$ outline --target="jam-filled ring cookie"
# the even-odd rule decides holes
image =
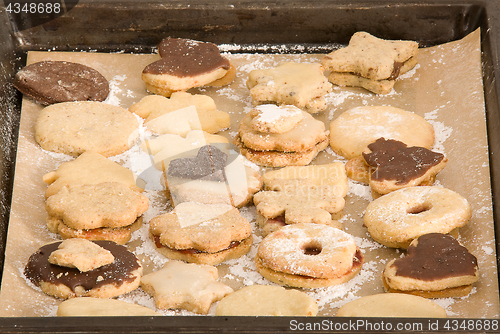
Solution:
[[[336,228],[312,223],[300,223],[285,226],[265,237],[260,244],[255,258],[257,269],[262,276],[271,281],[281,285],[306,288],[313,288],[324,287],[343,283],[351,279],[360,271],[364,258],[361,252],[350,235]]]
[[[330,146],[336,153],[348,159],[350,159],[360,156],[367,146],[383,136],[386,139],[392,139],[400,141],[409,146],[417,146],[429,149],[433,146],[435,137],[433,126],[422,117],[414,113],[390,106],[362,106],[350,109],[344,112],[330,124],[329,128],[330,132]]]
[[[169,97],[173,92],[180,91],[185,91],[191,88],[206,86],[222,86],[231,82],[234,78],[236,74],[236,70],[229,60],[221,55],[219,49],[215,44],[187,39],[169,37],[162,40],[157,48],[161,59],[150,64],[145,67],[142,73],[142,79],[146,84],[146,88],[152,93]]]
[[[78,297],[112,298],[127,293],[139,287],[142,274],[142,267],[137,257],[124,246],[115,243],[111,241],[91,241],[83,239],[70,239],[44,245],[31,255],[25,268],[24,275],[35,285],[41,288],[44,293],[63,299]],[[95,259],[99,253],[111,253],[112,260],[101,263],[96,263]],[[99,251],[94,251],[96,244]],[[84,267],[90,263],[90,268]],[[72,245],[65,247],[68,242]],[[85,248],[83,252],[81,247]]]
[[[471,217],[471,207],[467,200],[459,194],[451,190],[436,186],[415,186],[401,189],[390,193],[376,199],[367,206],[364,218],[364,224],[374,240],[388,247],[399,248],[407,248],[413,240],[421,235],[429,233],[455,233],[458,228],[464,226]]]

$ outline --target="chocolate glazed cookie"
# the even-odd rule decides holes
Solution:
[[[76,63],[64,61],[41,61],[26,66],[16,74],[13,85],[17,89],[22,93],[34,99],[38,102],[44,105],[48,105],[61,102],[80,101],[104,101],[110,93],[108,80],[96,70],[88,66]]]

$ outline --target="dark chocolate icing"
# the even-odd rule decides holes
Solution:
[[[393,180],[397,180],[396,184],[405,184],[412,180],[425,174],[429,169],[438,164],[444,159],[444,154],[437,153],[422,147],[407,147],[407,145],[399,141],[388,139],[380,138],[368,146],[371,152],[362,154],[367,164],[377,169],[371,174],[371,179],[376,181]]]
[[[110,93],[108,80],[96,70],[83,64],[63,61],[42,61],[28,65],[19,71],[15,76],[13,86],[22,93],[45,105],[62,102],[83,101],[104,101]]]
[[[138,260],[134,254],[127,250],[125,246],[119,245],[111,241],[92,241],[111,252],[115,258],[114,262],[93,270],[86,272],[80,272],[78,269],[65,267],[52,264],[47,260],[53,251],[57,250],[62,241],[42,246],[38,251],[31,255],[24,271],[24,275],[34,284],[38,286],[40,282],[48,282],[57,285],[62,284],[74,291],[77,286],[82,286],[86,291],[109,284],[113,284],[119,286],[126,282],[133,282],[137,277],[130,274],[140,267]]]
[[[386,79],[389,80],[394,80],[399,77],[401,68],[402,68],[403,63],[399,62],[394,62],[393,70],[389,78]]]
[[[213,145],[205,145],[199,149],[196,157],[190,158],[181,158],[172,160],[169,165],[168,170],[168,176],[182,178],[190,180],[199,180],[225,182],[226,180],[224,168],[226,167],[228,155]]]
[[[159,74],[167,74],[179,77],[185,77],[196,76],[208,73],[221,68],[228,70],[230,66],[229,60],[221,56],[218,48],[215,44],[206,42],[201,42],[188,39],[174,38],[168,37],[161,41],[158,48],[161,59],[145,67],[142,73]]]
[[[392,264],[396,269],[396,275],[399,276],[413,278],[425,281],[432,281],[451,277],[468,276],[474,276],[477,268],[477,259],[466,248],[459,244],[457,240],[449,235],[437,233],[431,233],[419,237],[417,245],[408,248],[406,257],[398,259]]]

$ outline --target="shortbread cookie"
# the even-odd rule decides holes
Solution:
[[[393,89],[397,78],[392,79],[388,79],[376,80],[365,78],[355,74],[349,73],[332,72],[328,74],[328,80],[332,83],[338,86],[357,87],[361,87],[376,94],[389,94]],[[398,76],[403,74],[409,71],[415,67],[417,63],[417,59],[415,55],[407,61],[399,67],[399,72]]]
[[[380,138],[368,145],[361,157],[357,157],[350,160],[346,167],[348,175],[355,180],[368,183],[373,191],[379,194],[385,194],[398,189],[411,186],[426,185],[433,185],[437,174],[446,166],[448,160],[443,154],[426,149],[422,147],[409,147],[405,144],[399,141],[382,138]]]
[[[431,233],[420,236],[411,243],[405,257],[392,260],[386,266],[383,272],[383,280],[386,290],[390,292],[402,292],[417,295],[428,298],[441,298],[466,296],[471,292],[472,286],[479,278],[477,258],[473,255],[452,236],[438,233]]]
[[[282,133],[270,132],[262,132],[255,129],[254,118],[260,119],[259,112],[250,112],[244,117],[239,126],[238,134],[234,140],[234,144],[239,148],[241,153],[248,159],[257,164],[272,167],[282,167],[288,165],[307,165],[314,159],[319,152],[325,148],[328,138],[324,123],[315,119],[309,114],[302,111],[302,119],[290,130]],[[277,113],[281,113],[281,107],[270,105],[266,105],[266,113],[270,113],[273,108]]]
[[[144,276],[141,281],[141,288],[154,297],[157,308],[162,309],[184,309],[196,313],[203,314],[207,314],[212,303],[218,301],[228,294],[234,292],[232,288],[217,281],[218,279],[218,271],[216,267],[208,265],[189,264],[179,261],[170,261],[165,264],[163,268],[150,274]]]
[[[93,185],[106,182],[119,182],[124,184],[133,190],[141,192],[144,190],[144,181],[138,178],[128,169],[106,158],[100,154],[95,152],[85,152],[77,158],[75,160],[61,164],[56,171],[49,172],[43,176],[43,181],[49,185],[45,193],[46,199],[60,191],[64,186],[89,185]]]
[[[295,287],[310,288],[326,287],[346,282],[353,278],[361,269],[364,258],[360,250],[356,245],[352,236],[336,228],[323,225],[307,223],[300,223],[286,226],[270,234],[263,239],[259,246],[255,260],[258,272],[267,279],[277,284]]]
[[[304,166],[292,166],[272,171],[266,172],[263,177],[265,191],[261,191],[254,196],[254,203],[258,212],[257,221],[262,229],[264,236],[287,224],[304,223],[317,223],[342,228],[341,223],[332,219],[332,215],[341,211],[345,205],[344,198],[348,190],[348,181],[343,163],[337,162],[331,164]]]
[[[277,109],[275,105],[263,104],[254,108],[249,112],[252,119],[250,123],[251,128],[256,131],[266,133],[284,133],[289,131],[296,127],[296,126],[304,117],[301,109],[290,105],[281,105]]]
[[[150,235],[154,242],[158,251],[165,256],[171,259],[195,263],[216,265],[229,259],[240,257],[248,252],[252,244],[251,225],[239,212],[236,208],[226,204],[204,204],[189,202],[178,204],[173,211],[153,218],[150,222]]]
[[[127,250],[127,248],[110,241],[89,241],[110,252],[114,258],[113,262],[88,271],[82,272],[73,265],[70,267],[53,264],[49,262],[49,258],[53,252],[57,251],[59,247],[64,241],[58,241],[42,246],[38,251],[31,255],[24,271],[24,275],[35,285],[40,288],[45,293],[63,299],[78,297],[112,298],[134,290],[139,286],[142,273],[142,268],[139,261],[133,253]],[[74,252],[80,252],[79,249]]]
[[[123,153],[133,145],[138,137],[139,122],[131,113],[121,107],[99,102],[65,102],[51,105],[43,109],[38,116],[35,126],[35,139],[43,149],[54,152],[77,156],[87,151],[94,151],[107,157]]]
[[[46,60],[34,63],[26,66],[16,73],[13,84],[15,88],[25,95],[30,97],[44,105],[56,103],[75,101],[104,101],[110,93],[109,83],[105,77],[96,70],[88,66],[74,62]]]
[[[465,225],[471,217],[471,208],[466,198],[453,191],[439,186],[418,186],[405,188],[392,192],[376,199],[367,206],[364,217],[364,224],[374,240],[388,247],[401,248],[407,248],[413,240],[424,234],[431,233],[454,233],[456,229]]]
[[[373,92],[380,94],[385,94],[391,91],[395,81],[399,75],[405,73],[413,68],[417,63],[416,58],[418,51],[418,43],[413,41],[398,41],[384,40],[371,35],[365,32],[357,32],[351,38],[347,47],[336,50],[325,56],[321,62],[325,69],[331,72],[328,78],[334,84],[346,86],[360,86]]]
[[[346,317],[386,317],[409,318],[446,318],[447,314],[445,309],[437,304],[425,298],[413,295],[398,293],[379,293],[381,294],[368,295],[347,303],[340,307],[335,316]]]
[[[158,134],[173,134],[185,137],[189,131],[196,130],[201,130],[212,134],[230,127],[230,118],[228,113],[217,110],[215,103],[211,97],[204,95],[192,95],[186,92],[175,92],[169,98],[159,95],[149,95],[143,98],[138,102],[129,107],[129,111],[134,113],[145,119],[145,126],[151,131]]]
[[[115,258],[111,252],[88,240],[79,238],[75,238],[71,239],[68,239],[62,242],[57,249],[50,254],[48,261],[52,264],[65,267],[76,268],[81,272],[86,272],[114,262]]]
[[[422,117],[413,113],[397,108],[389,106],[362,106],[345,111],[331,123],[329,127],[330,133],[330,146],[336,153],[348,159],[350,159],[360,156],[367,146],[383,136],[386,139],[392,139],[400,141],[409,146],[417,146],[429,149],[433,146],[435,137],[433,126]]]
[[[323,74],[324,70],[320,63],[304,63],[284,62],[274,68],[258,70],[252,70],[247,81],[247,86],[250,90],[250,94],[253,104],[257,105],[270,103],[294,105],[311,113],[316,113],[326,109],[326,102],[324,95],[332,91],[332,85]]]
[[[154,93],[168,97],[174,92],[179,91],[185,91],[192,88],[212,85],[216,86],[220,86],[228,84],[233,81],[236,74],[236,69],[231,64],[229,60],[221,55],[219,49],[215,44],[187,39],[167,37],[161,41],[157,48],[161,59],[150,64],[145,67],[142,73],[142,78],[145,83],[148,90]]]
[[[109,316],[160,316],[161,314],[154,311],[147,307],[136,304],[114,299],[109,299],[86,297],[79,297],[66,300],[59,304],[57,311],[57,316],[82,317]]]
[[[315,300],[305,293],[294,289],[287,289],[278,286],[258,285],[250,285],[242,288],[224,297],[217,305],[215,315],[220,316],[315,316],[318,311],[318,306]]]
[[[115,182],[106,182],[101,184],[70,186],[64,187],[57,193],[46,200],[47,220],[47,226],[51,232],[58,233],[64,238],[77,236],[93,240],[111,240],[119,244],[124,244],[130,240],[131,233],[142,225],[136,221],[140,218],[149,206],[149,202],[146,196],[131,189],[123,183]],[[73,232],[66,231],[77,230]]]
[[[185,157],[172,160],[164,174],[164,180],[168,195],[174,207],[183,202],[196,202],[208,204],[223,203],[238,207],[244,206],[250,202],[254,194],[262,188],[262,181],[259,172],[250,167],[245,165],[242,157],[234,154],[226,154],[215,146],[207,145],[200,148],[195,157]]]

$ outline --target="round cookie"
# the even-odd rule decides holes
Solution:
[[[242,288],[224,297],[217,305],[215,315],[220,316],[315,316],[319,310],[316,301],[305,293],[294,289],[286,289],[282,287],[263,285],[250,285]]]
[[[28,65],[15,74],[13,86],[22,93],[45,105],[56,103],[75,101],[104,101],[108,96],[110,91],[107,79],[94,69],[86,65],[64,61],[52,61],[48,60],[38,62]]]
[[[54,251],[56,251],[63,241],[58,241],[43,246],[30,256],[24,271],[24,275],[35,285],[41,288],[44,293],[63,299],[78,297],[86,297],[111,298],[131,291],[135,289],[139,286],[142,273],[142,268],[139,261],[135,255],[122,246],[110,241],[91,241],[108,251],[114,256],[114,261],[110,263],[89,271],[83,272],[76,268],[72,268],[49,263],[49,258]]]
[[[360,271],[364,257],[350,235],[334,227],[310,223],[300,223],[285,226],[265,237],[260,244],[255,259],[258,272],[267,279],[277,284],[294,287],[311,288],[325,287],[346,282],[351,279]]]
[[[383,136],[386,139],[392,139],[400,141],[409,146],[418,146],[430,149],[434,143],[435,136],[433,126],[422,117],[413,113],[397,108],[389,106],[362,106],[348,110],[343,113],[330,124],[330,146],[336,153],[348,159],[360,156],[367,146]]]
[[[45,108],[40,112],[35,125],[35,139],[43,149],[54,152],[77,156],[87,151],[93,151],[107,157],[122,153],[129,149],[138,137],[139,122],[129,111],[120,107],[100,102],[66,102],[52,105]]]
[[[336,316],[347,317],[388,317],[411,318],[443,318],[447,317],[446,310],[437,304],[423,297],[400,293],[381,293],[362,297],[343,305],[337,312]]]
[[[388,247],[401,248],[407,248],[413,240],[421,235],[434,232],[447,234],[466,224],[471,217],[471,207],[466,199],[454,191],[439,186],[417,186],[397,190],[376,199],[367,206],[364,217],[364,224],[374,240]]]

